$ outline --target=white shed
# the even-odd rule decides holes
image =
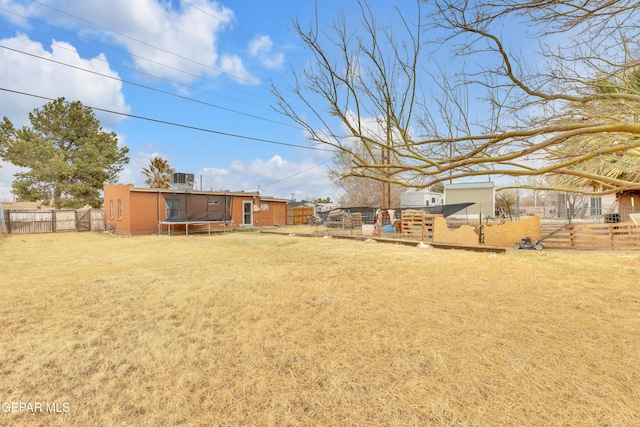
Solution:
[[[483,217],[491,217],[495,216],[495,184],[492,182],[472,182],[470,183],[453,183],[444,185],[444,193],[445,201],[447,205],[460,203],[473,202],[474,204],[452,216],[453,217],[464,217],[469,216],[474,217],[478,217],[481,208]]]

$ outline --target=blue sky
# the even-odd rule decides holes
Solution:
[[[292,27],[292,20],[298,18],[301,23],[311,23],[317,13],[321,24],[329,24],[340,7],[355,8],[356,2],[321,1],[317,12],[313,1],[289,2],[187,0],[183,1],[133,0],[94,1],[80,0],[0,0],[0,88],[55,99],[79,100],[87,106],[209,130],[205,132],[95,111],[104,128],[118,134],[120,143],[129,147],[130,162],[120,176],[120,182],[144,186],[140,170],[156,155],[166,158],[177,171],[196,174],[197,187],[218,190],[260,190],[263,194],[286,198],[338,197],[338,191],[326,177],[326,168],[331,162],[331,152],[311,150],[301,129],[271,109],[274,99],[269,89],[270,80],[280,87],[291,80],[290,67],[300,71],[309,57]],[[0,116],[6,116],[18,127],[28,124],[28,113],[49,101],[21,94],[0,91]],[[17,167],[3,162],[0,171],[0,200],[11,200],[11,181]],[[255,138],[302,146],[298,148],[243,138]],[[390,11],[391,5],[376,6]]]

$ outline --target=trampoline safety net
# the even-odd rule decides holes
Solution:
[[[166,221],[177,222],[219,221],[227,221],[231,219],[230,209],[232,196],[228,195],[215,195],[203,194],[181,193],[163,193],[166,204]]]

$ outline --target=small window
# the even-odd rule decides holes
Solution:
[[[178,199],[166,199],[166,217],[167,219],[179,217],[180,215],[180,200]]]
[[[269,210],[269,203],[261,203],[260,208],[260,210],[265,211],[265,210]]]
[[[218,205],[220,204],[219,200],[209,200],[208,203],[210,205]]]
[[[598,216],[602,215],[602,199],[599,197],[592,197],[591,200],[590,208],[590,212],[591,216]]]
[[[122,218],[122,200],[120,199],[118,199],[118,218]]]
[[[113,200],[110,200],[110,218],[113,219],[114,217],[114,205]]]
[[[432,203],[436,203],[436,198],[434,197],[432,197],[431,201]]]

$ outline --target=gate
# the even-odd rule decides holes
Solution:
[[[76,210],[76,230],[79,232],[87,231],[91,231],[91,210]]]

